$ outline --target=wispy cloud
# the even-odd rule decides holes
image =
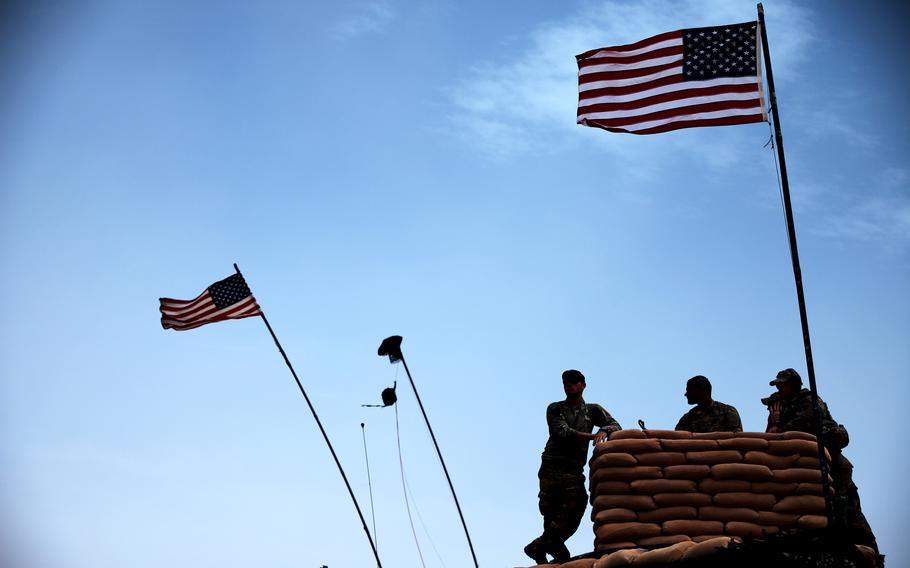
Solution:
[[[905,252],[910,246],[910,170],[891,166],[872,178],[862,188],[851,189],[840,187],[825,193],[826,199],[813,199],[808,208],[815,218],[810,231],[819,236],[879,243],[884,247],[898,253]]]
[[[743,21],[754,18],[754,3],[719,0],[652,0],[641,2],[605,0],[558,21],[542,24],[521,41],[504,46],[502,57],[479,63],[465,73],[449,92],[455,111],[449,116],[454,133],[490,155],[504,157],[530,151],[543,152],[564,151],[580,140],[591,141],[575,124],[575,102],[577,98],[577,68],[574,56],[595,47],[635,41],[651,35],[680,28],[713,25]],[[811,24],[806,11],[796,6],[783,3],[775,6],[774,16],[769,14],[769,30],[774,29],[770,41],[775,42],[775,72],[785,81],[794,74],[793,69],[802,60],[806,45],[812,41]],[[610,152],[630,152],[624,145],[610,145]],[[664,141],[669,151],[678,150],[679,143]]]
[[[362,35],[381,32],[395,19],[395,14],[388,2],[384,0],[375,0],[358,4],[351,15],[330,28],[329,33],[332,38],[339,41],[351,40]]]

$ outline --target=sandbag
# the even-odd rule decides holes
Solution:
[[[618,452],[616,453],[603,453],[592,459],[590,465],[591,469],[597,469],[601,467],[628,467],[637,465],[637,461],[635,457],[627,453]]]
[[[693,439],[706,439],[715,440],[730,439],[734,437],[734,433],[730,432],[706,432],[704,433],[692,433]]]
[[[733,463],[731,464],[719,464],[711,466],[712,472],[712,477],[718,480],[743,480],[751,482],[770,481],[773,477],[773,473],[767,466],[754,464]],[[794,442],[802,442],[798,440]]]
[[[719,480],[711,478],[707,478],[700,481],[698,485],[698,490],[702,493],[713,495],[718,493],[747,492],[751,491],[751,485],[748,481],[740,480]]]
[[[713,504],[722,507],[742,507],[758,511],[765,510],[770,511],[777,502],[777,498],[773,495],[748,492],[729,492],[727,493],[718,493],[713,496]]]
[[[788,455],[797,454],[809,457],[818,456],[818,449],[817,444],[813,441],[798,439],[790,439],[788,440],[775,440],[769,441],[768,453],[774,455]]]
[[[639,540],[639,544],[643,547],[667,546],[683,542],[692,541],[687,535],[661,535],[663,536],[652,537],[641,539]]]
[[[739,432],[735,433],[735,437],[740,438],[756,438],[768,440],[778,440],[783,438],[781,433],[753,432]]]
[[[612,568],[632,565],[635,561],[644,551],[636,548],[630,548],[616,551],[594,562],[591,568]]]
[[[689,536],[690,538],[701,535],[718,535],[723,533],[723,523],[718,521],[686,520],[670,520],[662,523],[662,527],[664,535],[676,535],[680,534]]]
[[[596,484],[592,482],[592,486],[594,486],[594,490],[592,492],[592,499],[598,495],[612,494],[616,495],[631,494],[632,492],[631,487],[629,482],[621,481],[602,481]]]
[[[683,555],[683,560],[687,560],[693,558],[698,558],[714,554],[719,549],[726,548],[732,540],[730,537],[722,537],[706,540],[688,548]]]
[[[737,463],[741,462],[743,458],[741,452],[734,450],[715,450],[711,451],[686,452],[686,460],[688,464],[697,464],[712,465],[724,463]]]
[[[782,438],[786,440],[793,439],[798,439],[811,441],[816,442],[817,440],[815,435],[809,433],[798,431],[788,431],[782,433]]]
[[[595,470],[591,473],[591,477],[592,483],[599,483],[603,481],[631,481],[641,479],[656,479],[662,477],[661,467],[650,467],[636,466],[634,467],[602,467]]]
[[[801,515],[797,521],[797,527],[804,529],[819,529],[827,527],[827,517],[824,515],[813,515]]]
[[[578,559],[567,562],[560,565],[559,568],[592,568],[594,565],[597,559],[593,558],[586,558],[584,559]]]
[[[791,467],[798,458],[798,455],[776,456],[771,455],[766,452],[754,451],[747,451],[744,456],[744,462],[748,464],[764,465],[772,469],[785,469]]]
[[[595,540],[595,549],[600,552],[607,551],[613,551],[621,549],[633,549],[637,547],[637,543],[631,542],[624,542],[608,543],[600,542]],[[594,566],[597,566],[596,562]]]
[[[759,517],[758,524],[764,526],[776,526],[782,529],[788,529],[796,526],[798,518],[798,515],[794,514],[787,514],[768,511],[759,511]]]
[[[665,507],[688,506],[693,507],[708,506],[712,504],[711,496],[703,493],[666,493],[664,494],[657,494],[653,495],[653,500],[656,505],[660,507]]]
[[[595,524],[630,522],[634,522],[639,520],[635,511],[629,509],[619,508],[609,508],[611,509],[598,510],[592,511],[592,519]]]
[[[808,495],[795,495],[785,497],[778,502],[773,508],[773,512],[784,513],[790,513],[802,515],[824,515],[826,510],[825,505],[825,500],[822,496]]]
[[[593,508],[599,511],[608,509],[621,508],[636,511],[646,511],[658,508],[652,497],[648,495],[598,495],[594,500],[592,504]]]
[[[661,525],[654,523],[628,522],[614,523],[600,525],[595,530],[596,539],[603,542],[622,542],[629,541],[634,542],[641,538],[653,537],[661,535]]]
[[[630,483],[633,493],[640,494],[652,495],[660,493],[677,493],[696,492],[696,485],[695,481],[689,480],[653,479],[655,480],[637,480]]]
[[[820,463],[817,457],[801,456],[791,465],[794,467],[800,468],[815,469],[817,470],[820,469]]]
[[[657,466],[664,467],[668,466],[681,465],[685,464],[685,454],[680,452],[667,452],[662,452],[642,454],[637,456],[639,466]]]
[[[722,538],[729,538],[731,542],[736,541],[738,537],[732,537],[725,535],[700,535],[692,538],[693,542],[697,543],[701,543],[707,541]]]
[[[638,429],[625,429],[614,432],[607,437],[611,441],[615,440],[628,439],[644,439],[647,437],[643,431]]]
[[[751,489],[753,493],[760,494],[770,494],[779,497],[796,494],[798,484],[794,483],[777,483],[772,481],[770,482],[765,482],[753,483]]]
[[[653,430],[649,429],[644,431],[648,438],[669,439],[692,439],[692,433],[687,431],[667,430]]]
[[[768,527],[748,522],[731,521],[725,524],[725,531],[727,535],[735,536],[762,539],[778,532],[777,527]]]
[[[635,565],[641,566],[646,565],[660,565],[671,564],[680,561],[683,557],[686,550],[696,544],[686,537],[686,540],[659,549],[647,551],[638,556],[636,560]]]
[[[812,495],[823,496],[823,485],[820,483],[800,483],[796,490],[796,495]]]
[[[758,512],[753,509],[728,507],[706,506],[698,509],[698,520],[727,522],[736,521],[754,523],[758,523]]]
[[[765,451],[768,446],[768,440],[761,438],[732,438],[730,439],[722,439],[718,440],[718,447],[725,450],[730,449],[743,452],[750,451]]]
[[[656,439],[615,439],[596,445],[594,449],[594,456],[598,456],[605,453],[623,453],[636,454],[661,451],[662,447],[660,441]]]
[[[709,476],[711,472],[709,465],[674,465],[663,468],[663,474],[665,479],[685,479],[698,480]]]
[[[651,522],[660,523],[670,520],[692,520],[697,518],[697,511],[695,507],[678,506],[674,507],[668,507],[660,508],[650,511],[638,513],[638,520],[641,522]],[[639,541],[643,545],[646,543]]]
[[[773,473],[773,481],[780,483],[821,483],[821,475],[820,470],[816,469],[794,468],[783,470],[775,470]]]
[[[709,451],[718,449],[718,444],[716,440],[704,439],[667,439],[660,440],[660,444],[664,451],[677,452]]]

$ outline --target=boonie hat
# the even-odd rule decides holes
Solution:
[[[798,383],[798,385],[802,385],[802,380],[799,374],[792,368],[788,368],[781,371],[777,374],[775,379],[768,383],[772,386],[792,382]]]

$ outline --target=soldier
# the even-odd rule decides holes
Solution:
[[[842,449],[848,445],[849,437],[846,428],[834,421],[825,403],[819,397],[818,402],[821,415],[823,443],[832,456],[830,472],[835,493],[835,516],[845,521],[854,543],[869,546],[878,553],[877,542],[869,524],[862,512],[857,488],[852,479],[853,464],[842,454]],[[802,378],[793,368],[781,370],[769,384],[777,388],[777,392],[761,401],[769,408],[768,432],[800,431],[816,435],[816,423],[811,391],[802,387]]]
[[[713,400],[711,396],[712,388],[710,381],[702,375],[692,377],[687,381],[685,395],[688,403],[697,405],[681,417],[675,429],[699,433],[710,432],[741,432],[743,427],[737,410],[732,406]]]
[[[564,563],[571,557],[564,542],[576,531],[587,506],[588,498],[585,486],[584,466],[587,460],[588,443],[603,441],[609,434],[622,428],[601,405],[585,403],[582,397],[586,384],[584,375],[576,370],[567,370],[562,375],[563,384],[566,400],[549,404],[546,414],[549,431],[549,437],[542,455],[542,463],[538,473],[539,483],[539,509],[544,518],[543,534],[524,547],[524,552],[539,564],[545,564],[549,553],[557,563]],[[598,433],[592,434],[593,426],[599,426]]]

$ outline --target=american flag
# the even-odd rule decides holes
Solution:
[[[168,298],[160,298],[161,324],[164,329],[187,330],[210,323],[230,319],[238,319],[260,315],[261,310],[241,274],[237,273],[213,284],[192,300],[180,300]]]
[[[767,121],[760,72],[760,48],[757,21],[723,26],[686,29],[660,34],[632,44],[596,49],[577,56],[579,71],[579,97],[577,123],[616,132],[651,134],[689,127],[716,126]]]

